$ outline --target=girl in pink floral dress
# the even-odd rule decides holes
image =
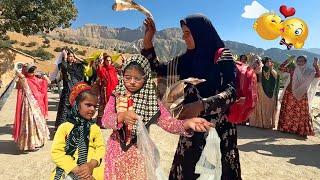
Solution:
[[[150,65],[147,59],[140,55],[137,55],[126,61],[123,67],[123,74],[120,78],[119,83],[105,108],[104,115],[102,119],[102,123],[104,127],[113,129],[113,132],[107,142],[107,150],[105,160],[105,179],[119,179],[124,180],[128,179],[133,180],[139,179],[144,180],[148,177],[143,156],[137,147],[136,125],[138,118],[141,118],[147,129],[152,124],[156,124],[168,132],[187,136],[191,136],[193,131],[203,132],[208,130],[213,125],[201,118],[194,118],[186,120],[178,120],[172,117],[161,102],[158,101],[156,94],[155,88],[152,81]]]

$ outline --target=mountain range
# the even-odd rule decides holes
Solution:
[[[138,27],[137,29],[121,28],[114,28],[98,25],[88,24],[76,29],[60,29],[50,33],[51,37],[64,41],[68,41],[77,44],[90,46],[107,49],[112,49],[119,52],[132,53],[132,54],[139,53],[142,46],[144,31],[144,27]],[[232,41],[224,41],[227,48],[231,49],[232,53],[239,55],[243,54],[252,53],[262,56],[270,56],[274,61],[280,62],[286,59],[288,54],[297,56],[301,55],[305,55],[310,58],[316,57],[320,57],[320,49],[316,48],[296,50],[297,49],[288,50],[284,50],[277,48],[264,49],[243,43]],[[154,45],[159,59],[166,61],[182,53],[187,49],[182,38],[182,33],[180,28],[169,28],[157,32],[154,39]]]

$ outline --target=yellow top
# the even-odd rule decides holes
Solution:
[[[66,155],[65,149],[66,143],[66,139],[73,128],[73,123],[65,122],[59,126],[54,138],[51,150],[51,156],[54,163],[65,171],[65,174],[69,174],[77,165],[78,153],[78,149],[73,156]],[[102,180],[104,176],[104,169],[102,161],[104,156],[105,150],[104,140],[101,132],[100,127],[94,124],[90,128],[90,136],[87,161],[88,162],[93,159],[98,161],[98,167],[95,168],[93,172],[93,177],[97,180]],[[55,168],[51,175],[50,179],[54,179],[55,173]]]

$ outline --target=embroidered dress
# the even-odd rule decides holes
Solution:
[[[134,56],[124,64],[123,70],[132,62],[137,62],[144,70],[146,76],[148,77],[144,86],[137,92],[131,96],[127,96],[126,91],[122,77],[121,76],[120,81],[115,91],[113,96],[111,96],[104,112],[104,115],[102,119],[102,126],[113,129],[113,131],[107,142],[107,151],[105,159],[106,166],[105,169],[105,180],[112,180],[116,179],[127,180],[144,180],[150,178],[146,165],[147,163],[143,154],[138,149],[136,138],[136,126],[128,125],[124,123],[117,123],[117,113],[132,110],[136,112],[139,116],[143,118],[143,122],[147,129],[152,124],[156,124],[168,132],[183,135],[189,135],[183,128],[184,121],[173,118],[170,114],[160,102],[158,102],[155,90],[152,82],[150,66],[147,60],[141,56]]]
[[[74,63],[70,64],[64,60],[62,60],[62,61],[58,66],[61,72],[62,76],[63,83],[63,87],[62,91],[60,95],[60,99],[57,114],[55,125],[56,128],[67,119],[68,112],[69,112],[71,108],[68,100],[71,89],[75,84],[84,80],[84,76],[83,71],[84,68],[82,63]]]
[[[314,135],[314,131],[312,123],[312,118],[310,114],[310,99],[313,99],[307,96],[310,94],[314,96],[315,92],[310,92],[311,88],[302,95],[298,99],[294,94],[293,84],[295,69],[287,67],[288,61],[285,61],[280,67],[281,72],[290,73],[290,81],[285,90],[284,89],[284,94],[282,99],[279,119],[278,126],[278,130],[285,132],[294,133],[303,136],[310,136]],[[309,86],[312,86],[312,84],[317,84],[319,81],[320,73],[318,69],[312,77],[314,79],[313,82],[309,81]]]
[[[46,89],[47,85],[47,81],[36,77],[28,77],[24,78],[20,78],[19,83],[20,88],[18,90],[16,110],[15,120],[14,125],[13,132],[13,136],[14,140],[17,144],[20,150],[35,150],[43,145],[49,138],[49,130],[46,123],[45,116],[47,113],[47,106],[45,106],[46,98],[46,92],[41,91],[42,88]],[[40,103],[44,107],[40,108]]]
[[[98,85],[100,97],[99,100],[99,107],[98,111],[97,124],[100,125],[101,125],[101,119],[103,115],[105,107],[111,95],[113,90],[114,90],[118,83],[117,71],[113,65],[107,65],[109,66],[104,65],[106,66],[99,66],[98,71],[97,69],[98,81]]]
[[[264,66],[261,73],[257,74],[258,80],[257,88],[258,92],[258,100],[254,111],[252,115],[249,119],[250,126],[252,126],[262,128],[273,128],[275,127],[275,123],[277,106],[279,83],[279,79],[276,71],[272,69],[272,70],[268,67]]]
[[[205,79],[206,81],[195,86],[205,105],[205,113],[199,116],[211,121],[216,122],[216,131],[221,139],[220,148],[221,154],[222,174],[221,179],[241,179],[240,163],[239,158],[239,153],[237,147],[237,132],[236,125],[228,122],[226,115],[230,105],[236,100],[235,85],[235,65],[233,60],[219,61],[216,64],[214,57],[219,48],[224,48],[224,44],[209,19],[201,15],[192,15],[181,21],[181,25],[186,25],[190,30],[195,43],[196,48],[191,50],[189,49],[183,54],[177,57],[165,64],[158,61],[154,48],[142,50],[141,54],[145,56],[149,61],[151,65],[152,71],[156,72],[158,76],[167,78],[168,85],[172,85],[172,81],[179,79],[182,80],[192,77],[200,79]],[[206,133],[194,133],[193,137],[180,137],[171,170],[169,179],[175,180],[178,179],[197,179],[200,175],[195,173],[195,167],[201,155],[205,142]],[[184,103],[191,103],[199,100],[198,96],[192,95],[185,99]],[[185,89],[186,92],[192,92],[192,90]]]

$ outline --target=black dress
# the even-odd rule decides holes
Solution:
[[[59,126],[59,125],[66,121],[67,115],[70,111],[71,107],[70,106],[69,100],[69,96],[71,89],[75,84],[79,82],[84,81],[84,75],[83,73],[84,67],[82,63],[74,63],[70,64],[64,60],[62,60],[62,61],[58,66],[61,72],[63,83],[63,87],[62,91],[60,95],[60,99],[58,109],[55,125],[56,130]]]
[[[186,97],[184,103],[191,103],[196,101],[200,98],[204,102],[205,110],[200,117],[204,118],[209,121],[215,121],[217,132],[221,139],[220,148],[222,157],[221,161],[222,165],[222,180],[241,180],[239,153],[237,147],[237,130],[235,125],[227,121],[227,113],[230,106],[236,99],[235,80],[236,71],[234,62],[230,51],[223,51],[226,58],[228,54],[230,58],[220,59],[220,61],[216,62],[219,50],[225,47],[224,43],[219,36],[217,32],[209,19],[204,16],[199,14],[194,14],[180,21],[181,26],[187,26],[191,33],[195,46],[192,50],[187,50],[183,55],[179,56],[166,64],[161,64],[157,61],[155,52],[153,48],[141,52],[149,61],[153,70],[160,76],[168,77],[172,79],[170,76],[174,75],[173,79],[177,78],[181,80],[191,77],[202,79],[206,79],[206,81],[195,86],[185,90]],[[178,145],[170,173],[169,179],[188,179],[192,180],[196,179],[200,176],[195,173],[195,166],[199,159],[202,152],[207,134],[203,133],[196,133],[190,138],[184,137],[180,137]],[[184,35],[188,38],[188,32]],[[195,91],[197,95],[192,95]]]
[[[222,180],[240,180],[241,178],[239,155],[237,147],[237,132],[236,125],[227,121],[226,113],[229,107],[236,98],[236,94],[234,86],[235,74],[235,66],[233,61],[219,61],[215,67],[211,67],[212,71],[207,74],[217,71],[219,75],[218,79],[213,78],[213,79],[203,77],[193,72],[195,71],[191,61],[187,60],[188,58],[193,52],[191,51],[174,59],[167,64],[161,64],[157,61],[154,49],[153,48],[148,50],[142,50],[142,54],[149,60],[152,70],[156,72],[158,76],[167,76],[172,69],[179,77],[182,80],[190,77],[203,78],[207,79],[207,82],[195,87],[192,86],[184,92],[186,94],[184,103],[190,103],[196,101],[198,96],[192,95],[197,91],[203,99],[202,100],[205,104],[205,112],[200,117],[216,122],[216,131],[221,139],[220,148],[222,156]],[[192,180],[196,179],[200,176],[194,173],[195,171],[195,166],[199,159],[205,145],[206,133],[195,133],[192,137],[188,138],[181,135],[171,169],[169,179],[173,180],[180,179]],[[218,82],[218,86],[214,87],[213,82]]]

